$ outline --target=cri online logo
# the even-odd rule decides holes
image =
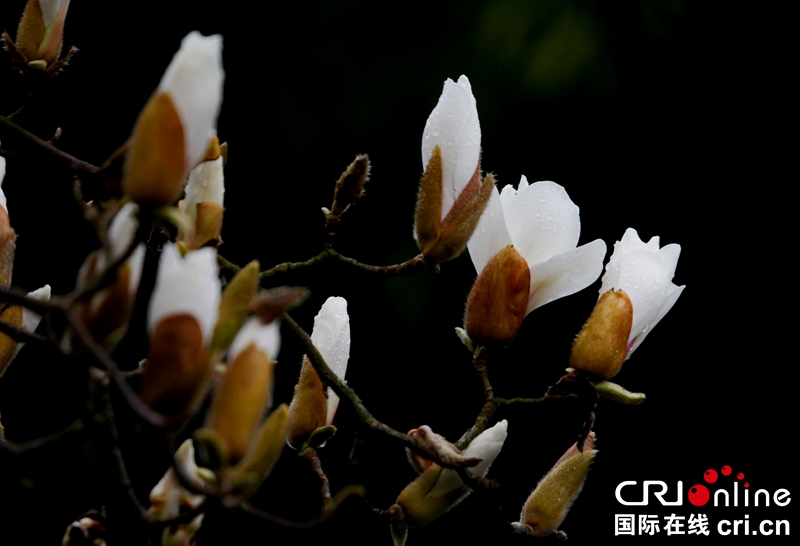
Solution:
[[[733,476],[733,470],[729,465],[721,466],[719,473],[714,469],[709,469],[704,472],[703,479],[708,484],[717,484],[718,488],[713,494],[713,506],[768,506],[772,504],[782,507],[787,505],[791,502],[790,492],[786,489],[777,489],[771,496],[769,490],[761,489],[755,491],[751,502],[749,482],[744,481],[745,476],[743,472],[736,473],[731,492],[721,487],[720,473],[723,477]],[[623,497],[623,489],[637,485],[637,481],[625,481],[620,483],[615,490],[615,498],[622,504],[628,506],[648,506],[651,491],[663,506],[683,506],[683,481],[677,481],[677,491],[672,500],[665,499],[669,489],[667,483],[657,480],[645,480],[642,485],[642,501],[630,500],[630,493],[625,492],[627,499]],[[686,496],[689,502],[696,507],[705,506],[712,498],[712,494],[706,485],[697,484],[690,487]],[[744,489],[740,492],[739,486],[740,482]]]

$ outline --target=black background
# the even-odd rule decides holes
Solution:
[[[581,210],[581,244],[601,237],[610,248],[628,227],[683,247],[674,282],[687,289],[615,379],[626,388],[647,393],[647,402],[634,408],[600,401],[596,425],[599,453],[582,493],[562,527],[573,541],[614,538],[614,513],[670,514],[668,507],[621,507],[614,498],[615,485],[624,480],[700,483],[704,470],[729,464],[756,488],[793,490],[790,442],[795,435],[789,399],[792,389],[794,307],[787,132],[786,36],[778,24],[784,15],[733,3],[660,1],[615,3],[515,1],[381,4],[354,0],[265,8],[240,3],[164,2],[108,3],[75,1],[70,5],[65,42],[81,49],[56,83],[37,131],[45,139],[61,126],[60,148],[97,165],[128,138],[133,123],[186,32],[223,33],[226,80],[218,133],[229,145],[222,255],[239,264],[258,258],[263,266],[306,259],[322,248],[322,206],[330,206],[334,181],[357,153],[369,153],[373,170],[365,198],[343,218],[336,248],[373,265],[396,263],[414,256],[413,209],[421,170],[420,135],[445,79],[469,76],[480,114],[484,170],[496,174],[500,186],[527,178],[560,182]],[[318,308],[330,294],[348,298],[353,342],[347,378],[376,417],[403,431],[425,424],[454,440],[471,425],[483,402],[467,353],[453,333],[475,274],[467,253],[434,272],[386,280],[338,266],[274,278],[273,284],[308,285],[313,296],[295,316],[309,331]],[[31,153],[9,158],[5,185],[12,224],[19,235],[14,284],[30,290],[49,282],[56,294],[69,292],[86,253],[98,245],[74,201],[70,176]],[[22,522],[35,543],[56,543],[70,520],[117,497],[112,462],[97,443],[75,439],[18,459],[3,458],[0,520],[7,531]],[[489,365],[497,395],[537,397],[564,372],[572,340],[597,299],[598,282],[580,293],[545,306],[527,317],[517,340]],[[0,409],[9,440],[24,441],[68,424],[81,409],[83,377],[78,368],[57,364],[47,352],[29,347],[0,381]],[[582,417],[568,401],[509,410],[509,437],[489,475],[501,483],[502,516],[513,521],[531,489],[576,437]],[[413,475],[401,449],[379,437],[358,435],[357,468],[347,462],[356,438],[354,415],[342,404],[335,420],[341,431],[321,453],[334,492],[349,483],[365,483],[372,505],[386,509]],[[352,543],[390,544],[387,525],[354,499],[329,523],[308,531],[295,531],[240,515],[211,513],[199,537],[200,545],[224,541],[317,543],[332,533]],[[318,485],[303,463],[288,450],[253,503],[281,517],[298,520],[315,517]],[[409,544],[430,544],[444,539],[509,541],[499,517],[479,499],[472,498],[427,528],[412,531]],[[134,437],[123,444],[142,499],[167,467],[163,452]],[[290,401],[302,347],[285,328],[275,394],[279,402]],[[11,113],[21,102],[21,80],[7,65],[0,69],[2,114]],[[3,2],[0,24],[14,35],[24,1]],[[751,519],[790,519],[786,508],[751,513]],[[741,511],[709,511],[712,520],[742,517]]]

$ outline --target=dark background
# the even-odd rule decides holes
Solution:
[[[373,170],[365,198],[343,218],[336,247],[369,264],[396,264],[416,254],[412,233],[413,210],[421,170],[421,132],[446,78],[470,77],[481,120],[484,171],[495,173],[500,186],[527,178],[560,182],[581,210],[581,244],[601,237],[610,248],[628,227],[683,247],[674,283],[688,286],[677,303],[615,379],[626,388],[647,393],[647,401],[636,408],[600,402],[596,425],[599,452],[584,490],[562,527],[574,542],[614,537],[614,513],[669,514],[670,508],[621,507],[613,496],[621,480],[661,480],[690,486],[701,481],[703,471],[727,464],[744,473],[754,488],[791,488],[785,462],[794,430],[790,406],[794,302],[791,296],[788,153],[782,132],[788,131],[782,14],[740,3],[653,1],[611,3],[507,0],[386,4],[353,0],[269,8],[237,3],[164,2],[108,3],[73,1],[67,18],[65,42],[81,49],[57,81],[45,107],[31,123],[44,139],[61,126],[60,148],[97,165],[126,140],[137,115],[187,32],[223,33],[226,80],[218,134],[230,144],[222,255],[239,264],[258,258],[263,266],[307,259],[321,248],[323,218],[318,209],[330,205],[334,181],[357,153],[369,153]],[[475,274],[467,253],[435,272],[386,280],[336,266],[273,278],[271,284],[308,285],[313,296],[295,316],[309,331],[318,308],[332,294],[348,298],[353,342],[347,378],[376,417],[403,431],[425,424],[454,440],[471,425],[483,402],[467,353],[452,331],[461,324],[465,300]],[[86,253],[98,245],[73,199],[71,177],[32,153],[9,158],[5,185],[12,224],[19,235],[14,284],[30,290],[49,282],[56,294],[69,292]],[[6,530],[23,521],[34,543],[55,543],[70,520],[117,497],[112,462],[99,444],[80,438],[16,459],[3,456],[0,521]],[[533,312],[526,320],[517,340],[490,364],[490,376],[498,396],[538,397],[564,373],[572,341],[595,302],[599,284]],[[28,347],[0,381],[0,409],[9,439],[22,441],[57,430],[81,412],[84,379],[79,367],[57,363],[48,352]],[[576,437],[583,417],[569,401],[507,411],[509,437],[489,476],[501,482],[502,516],[513,521],[531,489]],[[355,435],[355,417],[343,403],[335,420],[341,431],[321,453],[334,492],[349,483],[365,483],[373,506],[386,509],[414,475],[401,449],[379,437]],[[353,543],[391,544],[386,524],[353,499],[331,521],[310,531],[295,531],[240,515],[209,513],[198,542],[315,543],[333,533]],[[302,521],[316,516],[318,485],[303,463],[288,450],[253,503],[281,517]],[[409,544],[508,539],[498,517],[481,499],[472,498],[427,528],[411,532]],[[162,452],[136,436],[124,440],[130,468],[142,499],[167,467]],[[285,328],[275,395],[278,403],[290,400],[303,348]],[[11,113],[22,102],[21,78],[0,65],[0,112]],[[14,35],[23,0],[2,3],[0,25]],[[772,509],[763,518],[788,519],[787,509]],[[354,444],[357,466],[347,462]]]

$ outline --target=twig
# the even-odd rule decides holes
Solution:
[[[324,383],[331,387],[338,396],[349,403],[362,423],[371,429],[378,431],[399,442],[406,447],[443,467],[450,468],[458,468],[456,464],[443,462],[436,454],[421,448],[415,439],[379,421],[372,415],[352,388],[347,385],[330,369],[313,343],[310,337],[288,314],[284,312],[283,319],[305,344],[307,355],[314,368]],[[472,466],[474,463],[461,466]]]
[[[488,401],[494,398],[493,388],[491,386],[489,381],[487,368],[486,364],[488,359],[487,354],[488,352],[485,347],[479,347],[475,352],[473,356],[473,365],[481,380],[483,385],[485,398]]]
[[[267,278],[277,274],[293,270],[314,266],[327,260],[333,260],[350,265],[364,271],[390,276],[412,275],[423,269],[427,266],[422,255],[418,255],[411,259],[401,263],[387,266],[378,266],[365,264],[354,259],[343,255],[331,248],[328,248],[308,260],[300,262],[288,262],[277,265],[267,270],[261,272],[261,278]]]
[[[331,496],[329,480],[322,468],[320,460],[317,451],[311,447],[306,447],[298,454],[308,461],[312,468],[319,478],[321,483],[321,494],[323,507],[331,502]]]
[[[84,429],[84,424],[81,419],[77,419],[66,427],[50,435],[39,437],[27,442],[21,443],[15,443],[0,439],[0,449],[8,452],[14,455],[22,455],[30,451],[33,451],[60,440]]]
[[[164,429],[169,427],[169,420],[159,413],[153,410],[144,403],[133,390],[116,364],[107,352],[96,342],[80,319],[76,316],[74,311],[61,309],[80,342],[90,353],[102,368],[109,373],[112,380],[120,391],[129,407],[142,419],[156,428]]]
[[[12,339],[20,343],[36,343],[50,346],[63,355],[67,355],[59,345],[48,338],[39,334],[29,332],[22,328],[19,328],[5,321],[0,319],[0,331]]]
[[[0,116],[0,123],[19,137],[63,163],[67,164],[72,169],[81,172],[93,174],[99,172],[100,168],[92,164],[77,158],[59,149],[49,142],[42,139],[18,125],[5,116]]]

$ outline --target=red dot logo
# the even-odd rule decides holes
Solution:
[[[732,472],[732,470],[730,466],[726,465],[722,467],[721,472],[724,476],[729,476]]]
[[[705,505],[708,501],[710,497],[710,493],[706,487],[702,485],[694,485],[689,489],[688,494],[688,501],[695,506],[699,507]]]
[[[749,482],[745,482],[744,484],[744,488],[749,488]]]
[[[718,475],[716,471],[712,469],[709,469],[705,471],[704,475],[704,479],[707,483],[711,484],[716,482],[718,478]]]
[[[741,472],[737,474],[737,480],[741,480],[740,481],[744,479],[744,473]]]

